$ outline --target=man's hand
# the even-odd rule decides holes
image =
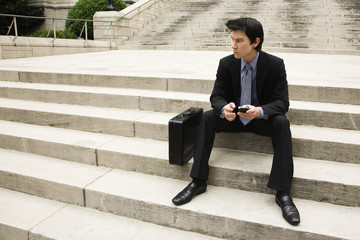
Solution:
[[[245,105],[249,107],[249,110],[245,111],[247,112],[245,113],[238,112],[238,115],[245,118],[249,120],[252,120],[261,116],[261,111],[259,107],[257,107],[250,105]]]
[[[229,121],[233,121],[236,117],[236,114],[232,111],[234,110],[236,106],[235,107],[235,103],[231,102],[229,104],[225,105],[224,110],[224,114],[225,118]]]

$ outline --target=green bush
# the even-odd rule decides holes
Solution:
[[[72,32],[71,32],[68,30],[63,31],[57,30],[56,33],[56,38],[74,39],[75,39],[79,38]],[[48,30],[39,30],[34,33],[35,34],[30,35],[30,37],[40,37],[47,38],[45,37],[53,38],[54,36],[54,32],[55,31],[51,30],[48,37]]]
[[[13,1],[5,0],[0,0],[0,13],[7,14],[21,15],[32,16],[39,16],[43,17],[44,13],[43,9],[36,9],[28,7],[28,0],[11,0]],[[41,19],[21,18],[17,18],[16,21],[19,35],[25,35],[30,33],[45,20]],[[8,27],[11,23],[13,19],[12,17],[6,17],[0,16],[0,35],[6,35],[8,31]],[[9,33],[14,35],[14,25]]]
[[[92,20],[95,13],[99,11],[103,11],[109,4],[108,0],[79,0],[70,10],[68,14],[68,19],[87,19]],[[76,21],[66,20],[66,29],[74,33],[79,36],[83,27],[84,23],[83,21]],[[125,8],[126,4],[121,0],[114,0],[113,5],[116,10],[119,11]],[[87,22],[88,36],[89,39],[93,39],[93,26],[92,22]],[[81,36],[85,36],[84,31]]]

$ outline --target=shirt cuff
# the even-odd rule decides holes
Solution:
[[[221,109],[221,113],[219,117],[221,118],[225,118],[224,111],[225,106]]]
[[[259,118],[260,120],[260,118],[263,119],[267,120],[268,119],[268,115],[264,113],[264,109],[263,111],[262,107],[259,107],[261,112],[261,114]]]

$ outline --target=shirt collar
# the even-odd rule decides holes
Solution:
[[[255,70],[256,68],[259,56],[259,52],[258,52],[254,59],[250,62],[250,64],[252,68],[253,69]],[[242,70],[244,70],[244,68],[247,62],[242,58],[241,57],[241,62]]]

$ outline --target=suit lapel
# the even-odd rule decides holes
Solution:
[[[231,69],[232,73],[230,74],[233,76],[232,81],[233,86],[234,96],[236,99],[240,94],[241,90],[240,89],[240,83],[241,65],[241,60],[234,57],[233,60],[233,66]]]
[[[267,60],[266,56],[264,52],[260,51],[257,67],[256,82],[256,89],[259,102],[260,100],[262,89],[264,85],[265,77],[267,73],[268,69],[266,65]]]

